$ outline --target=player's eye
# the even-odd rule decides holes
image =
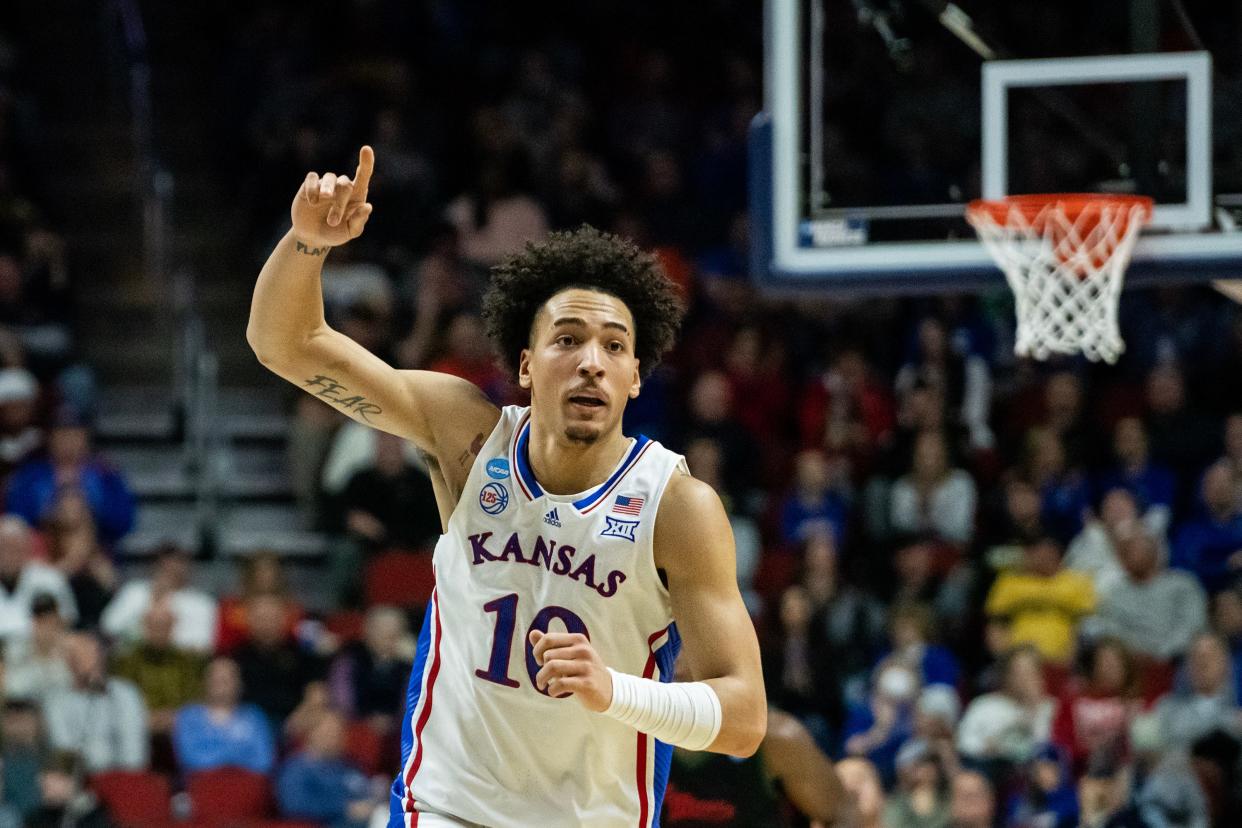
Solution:
[[[614,353],[620,353],[624,351],[624,343],[615,340],[609,343],[609,350]]]
[[[567,334],[559,336],[556,340],[556,344],[565,347],[572,347],[574,343],[574,337]]]

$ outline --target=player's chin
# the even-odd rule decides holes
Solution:
[[[603,429],[602,425],[594,423],[571,423],[566,426],[565,433],[567,439],[571,442],[583,444],[591,444],[597,441],[603,433]]]

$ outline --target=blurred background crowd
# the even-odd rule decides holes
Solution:
[[[522,402],[518,388],[494,366],[477,311],[489,267],[548,230],[592,223],[651,248],[681,288],[690,309],[679,344],[628,409],[625,424],[685,454],[692,472],[718,490],[734,529],[740,586],[760,632],[770,704],[795,716],[839,766],[866,825],[891,828],[1242,825],[1242,323],[1240,309],[1201,286],[1128,293],[1121,308],[1127,351],[1117,366],[1014,360],[1012,311],[1006,292],[924,298],[760,297],[749,281],[746,128],[762,103],[758,5],[712,0],[685,17],[607,0],[518,10],[503,4],[345,0],[312,4],[216,2],[225,25],[201,34],[221,56],[201,89],[212,132],[196,135],[242,219],[228,249],[247,282],[288,222],[288,203],[308,169],[350,171],[359,142],[375,146],[374,216],[363,238],[332,253],[323,275],[329,322],[397,366],[451,372],[475,382],[498,404]],[[322,402],[288,393],[288,472],[304,521],[328,540],[312,590],[290,589],[287,559],[258,547],[232,565],[170,542],[133,559],[122,551],[141,509],[123,467],[93,445],[100,382],[75,335],[93,309],[74,301],[91,259],[69,254],[37,164],[41,102],[24,81],[21,41],[0,18],[0,646],[0,824],[99,825],[161,813],[192,819],[229,811],[301,823],[361,826],[386,809],[404,695],[440,525],[425,467],[407,444],[352,423]],[[674,773],[672,825],[731,824]],[[858,78],[884,55],[858,46]]]

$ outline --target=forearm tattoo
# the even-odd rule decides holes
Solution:
[[[296,250],[297,252],[312,256],[321,256],[325,255],[331,250],[331,246],[315,247],[311,247],[300,241],[295,240]]]
[[[322,375],[318,375],[304,382],[304,388],[314,395],[330,402],[343,410],[354,414],[365,423],[373,424],[372,416],[382,414],[382,408],[360,395],[349,395],[348,389],[332,378]]]

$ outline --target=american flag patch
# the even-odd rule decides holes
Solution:
[[[613,513],[638,516],[644,503],[644,498],[618,495],[612,509]]]

